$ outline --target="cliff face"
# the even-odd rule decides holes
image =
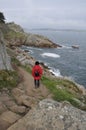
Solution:
[[[0,29],[0,70],[4,69],[9,70],[13,69],[12,68],[10,62],[10,58],[7,53],[6,49],[5,40],[4,40],[2,31]]]

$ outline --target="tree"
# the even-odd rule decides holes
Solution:
[[[2,12],[0,12],[0,21],[1,23],[5,23],[5,18]]]

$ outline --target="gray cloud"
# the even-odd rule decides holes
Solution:
[[[41,28],[45,27],[49,28],[73,28],[86,29],[86,0],[23,0],[25,1],[17,0],[0,0],[0,8],[1,10],[4,14],[7,20],[7,22],[9,22],[13,21],[23,26],[23,27],[34,28],[41,27]]]

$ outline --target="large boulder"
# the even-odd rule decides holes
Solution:
[[[14,125],[7,129],[8,130],[86,130],[86,112],[80,110],[74,107],[68,102],[65,101],[61,103],[54,101],[51,99],[47,99],[40,101],[38,105],[36,106],[38,107],[36,107],[30,111],[28,113],[25,117],[19,120]]]

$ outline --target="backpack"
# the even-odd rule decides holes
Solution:
[[[40,75],[40,74],[38,70],[35,70],[34,73],[35,77],[41,76]]]

